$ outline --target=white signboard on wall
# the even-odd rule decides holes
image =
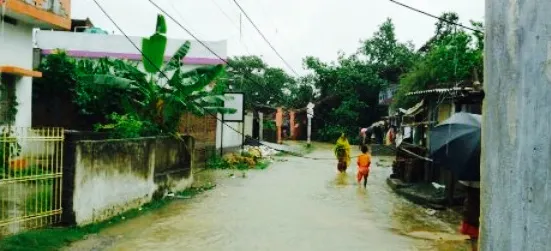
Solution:
[[[224,102],[224,106],[225,108],[229,108],[237,110],[235,113],[231,114],[224,114],[223,116],[223,120],[229,122],[243,122],[244,118],[244,95],[243,93],[233,92],[229,92],[224,94],[224,95],[226,99]]]

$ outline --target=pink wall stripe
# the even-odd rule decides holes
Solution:
[[[77,50],[70,50],[65,52],[71,57],[84,58],[103,58],[107,57],[114,58],[132,60],[141,60],[142,58],[141,54],[126,53],[104,52],[83,51]],[[182,60],[184,64],[197,65],[209,65],[226,64],[223,60],[216,58],[202,58],[190,57],[186,57]],[[49,49],[41,50],[43,55],[47,55],[52,54],[54,50]],[[168,61],[172,56],[165,56],[165,60]]]

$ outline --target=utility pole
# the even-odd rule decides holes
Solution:
[[[313,118],[314,114],[314,110],[313,110],[315,106],[314,104],[310,102],[307,106],[307,117],[308,121],[307,130],[307,145],[310,146],[311,142],[311,119]]]
[[[481,228],[480,243],[481,250],[548,250],[551,245],[551,210],[551,119],[551,42],[551,0],[486,0],[485,57],[485,75],[484,79],[485,99],[483,114],[481,172]]]

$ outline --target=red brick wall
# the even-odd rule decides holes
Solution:
[[[180,122],[179,131],[180,133],[190,135],[194,137],[196,141],[196,144],[210,144],[214,145],[216,141],[216,131],[217,121],[215,117],[210,115],[202,116],[197,116],[190,113],[182,115]]]
[[[215,153],[216,143],[217,118],[211,115],[197,116],[190,113],[182,115],[180,121],[179,132],[183,134],[189,135],[195,138],[195,166],[201,166],[207,162],[208,156]]]

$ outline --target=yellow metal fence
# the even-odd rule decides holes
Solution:
[[[64,132],[62,128],[40,128],[42,129],[5,127],[0,129],[0,237],[27,229],[44,227],[60,222],[62,209],[61,203],[62,181],[62,167]]]

